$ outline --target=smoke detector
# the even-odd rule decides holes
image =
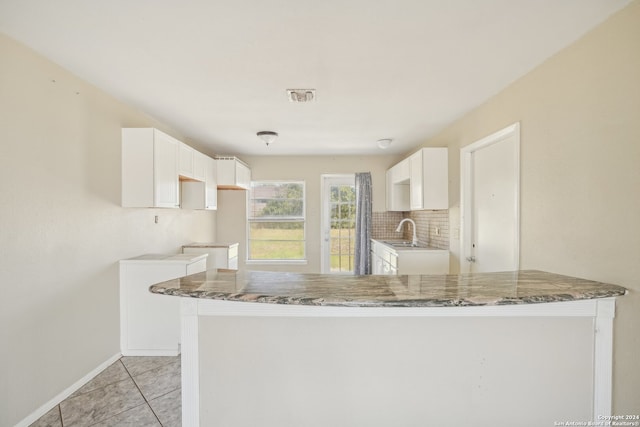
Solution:
[[[303,102],[311,102],[315,100],[315,89],[287,89],[287,95],[290,102],[300,103]]]

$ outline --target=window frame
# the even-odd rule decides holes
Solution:
[[[247,191],[246,216],[246,258],[245,263],[254,265],[259,264],[273,265],[280,264],[307,264],[307,221],[306,184],[305,180],[299,180],[293,179],[281,180],[251,180],[249,191]],[[251,239],[251,227],[252,223],[259,223],[261,222],[265,223],[272,222],[298,222],[302,223],[303,238],[302,242],[303,254],[303,258],[291,259],[250,259],[250,242],[257,239]],[[302,184],[302,219],[293,219],[289,220],[270,217],[264,220],[256,219],[252,217],[253,189],[254,183],[265,184]]]

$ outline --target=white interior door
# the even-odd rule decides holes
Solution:
[[[517,270],[519,266],[519,123],[513,125],[462,149],[461,153],[462,167],[462,240],[463,256],[461,260],[461,272],[488,272]]]
[[[322,204],[323,208],[322,219],[322,273],[353,273],[354,267],[355,235],[355,213],[356,209],[355,198],[355,174],[347,175],[322,175]]]

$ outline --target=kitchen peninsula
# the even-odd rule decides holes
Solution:
[[[623,287],[538,271],[526,271],[461,275],[399,276],[349,276],[264,272],[218,273],[212,270],[151,286],[150,292],[182,297],[183,425],[285,426],[492,425],[553,425],[554,420],[592,420],[611,413],[612,326],[616,297],[627,293]]]

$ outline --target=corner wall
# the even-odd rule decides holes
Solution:
[[[565,49],[427,142],[424,146],[449,146],[451,229],[459,228],[460,166],[460,149],[519,120],[521,127],[521,268],[544,270],[622,285],[630,289],[629,295],[619,299],[615,324],[614,377],[614,414],[640,414],[640,372],[637,361],[640,354],[640,298],[637,293],[640,289],[640,150],[640,1],[635,1],[578,41]],[[451,239],[453,273],[459,268],[459,241]]]
[[[216,213],[162,209],[125,209],[120,207],[120,128],[155,126],[171,133],[169,129],[107,95],[16,42],[0,34],[0,192],[2,199],[0,220],[0,426],[13,426],[111,357],[119,352],[119,325],[118,260],[148,253],[177,253],[182,244],[196,240],[214,240]],[[154,224],[154,215],[159,215],[160,224]]]

